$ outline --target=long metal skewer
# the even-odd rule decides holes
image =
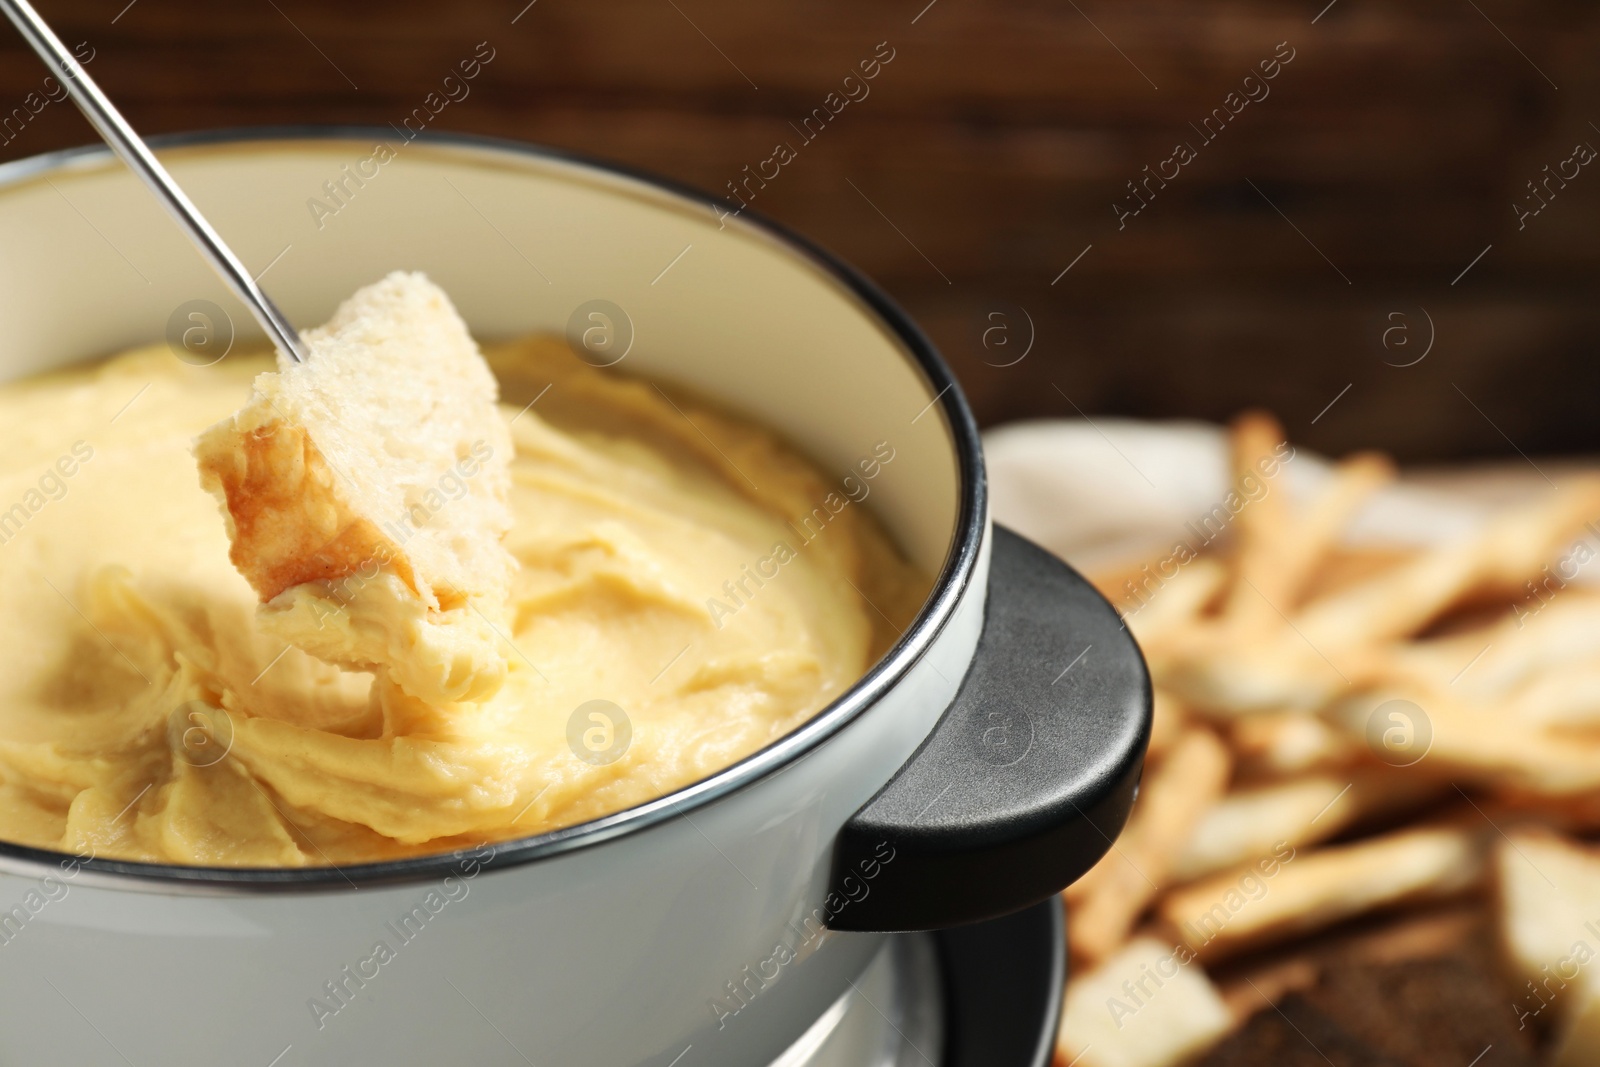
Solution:
[[[305,352],[298,333],[103,92],[27,0],[0,0],[0,7],[47,66],[59,71],[74,103],[113,150],[152,191],[234,293],[244,303],[279,349],[298,363]]]

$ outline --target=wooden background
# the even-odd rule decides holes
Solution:
[[[1600,146],[1600,7],[1571,0],[1294,0],[935,0],[864,4],[832,0],[481,0],[314,3],[304,0],[37,0],[67,39],[96,49],[91,69],[144,133],[272,123],[394,123],[412,110],[482,40],[497,53],[464,100],[447,107],[432,127],[548,142],[716,189],[762,159],[883,40],[896,58],[752,204],[861,265],[912,311],[946,352],[985,422],[1066,414],[1223,418],[1249,404],[1278,410],[1298,441],[1333,452],[1376,444],[1413,460],[1597,451],[1600,165],[1585,168],[1521,231],[1512,203],[1581,141]],[[1120,232],[1111,205],[1197,123],[1285,40],[1295,60]],[[51,105],[5,133],[0,160],[87,141],[91,133],[68,104]],[[0,36],[0,115],[19,105],[44,74],[7,28]],[[984,348],[983,330],[1003,322],[1012,346]],[[1025,359],[1005,368],[1027,334],[1031,318],[1036,341]]]

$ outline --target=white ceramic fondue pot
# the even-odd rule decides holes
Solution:
[[[668,796],[582,825],[467,852],[331,869],[218,869],[87,859],[0,843],[0,1064],[533,1064],[539,1067],[746,1067],[771,1063],[858,977],[890,931],[938,928],[1006,914],[1049,897],[1094,863],[1121,828],[1135,793],[1149,726],[1149,684],[1136,647],[1110,607],[1071,569],[988,521],[979,435],[961,392],[925,337],[869,281],[802,240],[703,195],[559,153],[504,142],[344,129],[190,136],[156,143],[172,172],[297,324],[322,322],[343,296],[395,269],[424,270],[451,295],[479,340],[560,331],[631,373],[681,383],[775,429],[841,482],[882,441],[895,451],[863,502],[935,584],[913,626],[862,679],[798,730],[723,771]],[[176,308],[210,300],[244,332],[251,323],[137,181],[101,148],[48,155],[0,167],[0,378],[12,379],[166,337]]]

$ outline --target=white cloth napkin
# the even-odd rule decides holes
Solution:
[[[1212,512],[1230,490],[1225,432],[1218,426],[1194,421],[1151,422],[1111,418],[1017,422],[992,429],[983,436],[994,518],[1083,569],[1109,567],[1169,550],[1177,541],[1195,542],[1187,525]],[[1346,533],[1350,543],[1432,543],[1469,531],[1489,514],[1491,503],[1461,488],[1441,489],[1404,481],[1377,494]],[[1330,474],[1329,462],[1302,447],[1269,483],[1269,491],[1287,490],[1297,500],[1310,495]]]

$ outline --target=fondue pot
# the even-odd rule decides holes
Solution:
[[[798,729],[710,777],[638,807],[541,835],[404,861],[296,869],[194,868],[71,855],[0,843],[0,1062],[26,1064],[520,1064],[609,1067],[858,1063],[1045,1063],[1062,976],[1058,893],[1111,847],[1135,796],[1149,727],[1150,687],[1137,647],[1108,604],[1072,569],[989,520],[978,431],[959,387],[924,335],[867,279],[800,238],[719,200],[608,166],[518,144],[377,128],[205,134],[156,142],[170,170],[297,324],[322,322],[345,295],[395,269],[424,270],[450,294],[480,341],[542,331],[564,333],[586,359],[688,388],[777,431],[842,485],[865,458],[894,452],[859,499],[933,583],[916,621],[860,680]],[[192,325],[218,346],[250,343],[250,322],[132,175],[98,146],[0,166],[0,375],[8,380],[168,337],[179,357]],[[982,1026],[1004,1018],[1033,1032],[1001,1028],[982,1046]]]

